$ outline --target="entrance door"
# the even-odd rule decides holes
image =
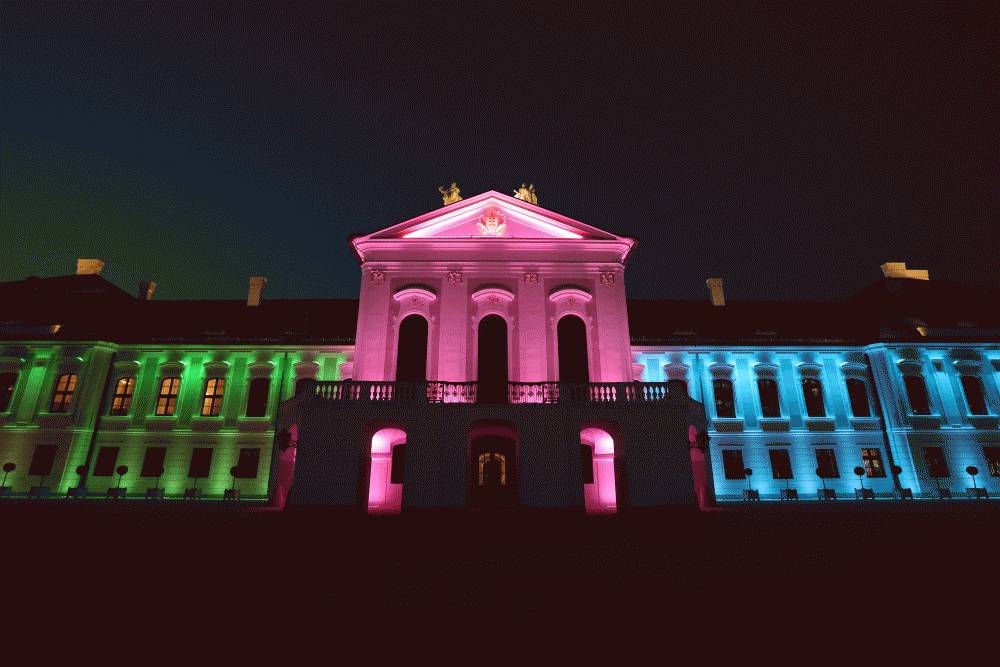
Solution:
[[[507,324],[501,316],[491,315],[479,321],[477,365],[478,377],[478,403],[507,403],[508,383]]]
[[[471,489],[470,500],[473,507],[485,509],[507,509],[516,507],[517,503],[516,446],[511,438],[500,436],[482,436],[472,441],[471,454]]]

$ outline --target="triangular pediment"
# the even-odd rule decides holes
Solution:
[[[515,239],[616,240],[620,237],[578,221],[510,196],[494,191],[489,191],[446,206],[364,237],[365,240],[413,239]]]

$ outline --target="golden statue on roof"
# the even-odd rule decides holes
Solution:
[[[513,191],[514,197],[523,201],[536,205],[538,204],[538,200],[534,184],[527,185],[523,182],[520,187]]]
[[[461,201],[460,190],[455,181],[448,187],[440,186],[438,189],[442,196],[443,200],[443,205],[449,205]]]

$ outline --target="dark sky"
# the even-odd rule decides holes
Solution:
[[[229,4],[206,10],[204,3],[7,3],[0,5],[0,87],[3,97],[0,280],[69,273],[77,256],[103,257],[106,276],[130,291],[142,277],[157,280],[162,298],[242,298],[250,274],[268,275],[268,297],[356,296],[359,271],[345,241],[349,233],[373,231],[440,206],[437,186],[456,179],[465,195],[535,182],[542,206],[641,241],[626,273],[630,296],[706,297],[705,276],[724,276],[730,298],[839,299],[877,279],[882,261],[903,260],[936,276],[990,285],[1000,282],[998,91],[1000,54],[995,4],[693,3],[664,8],[642,3],[405,3]]]

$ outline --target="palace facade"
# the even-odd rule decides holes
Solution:
[[[884,264],[881,279],[845,302],[727,302],[721,279],[709,279],[705,301],[627,299],[624,267],[637,242],[544,209],[533,202],[492,191],[456,201],[457,189],[442,208],[374,233],[350,238],[362,275],[359,299],[267,299],[264,278],[251,278],[247,301],[165,301],[154,298],[155,285],[145,284],[134,297],[102,278],[97,260],[79,260],[77,275],[0,283],[0,464],[5,464],[0,493],[15,497],[243,498],[268,502],[354,506],[375,513],[397,513],[408,507],[580,507],[591,513],[613,513],[617,508],[753,500],[1000,498],[1000,293],[939,280],[899,263]]]

